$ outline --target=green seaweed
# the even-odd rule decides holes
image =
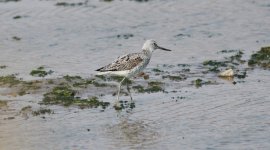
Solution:
[[[138,93],[144,93],[145,91],[143,86],[139,85],[132,86],[132,88],[136,90],[137,90]]]
[[[18,2],[22,0],[0,0],[0,2],[6,2],[4,3],[11,2]]]
[[[209,67],[208,70],[212,72],[220,72],[219,67],[227,67],[227,62],[218,61],[214,60],[206,60],[208,61],[204,61],[203,64],[204,66],[208,66]]]
[[[82,80],[82,77],[78,76],[72,76],[66,75],[62,77],[65,79],[65,80],[70,82],[74,80]]]
[[[151,81],[147,83],[149,84],[147,85],[152,86],[159,86],[165,83],[157,81]]]
[[[69,106],[73,105],[78,106],[81,108],[86,108],[91,107],[89,108],[95,107],[95,108],[100,106],[104,109],[109,106],[110,103],[106,102],[99,101],[97,97],[93,97],[86,99],[80,99],[79,97],[75,97],[76,93],[77,92],[70,87],[72,86],[67,85],[63,85],[61,86],[57,86],[52,89],[53,90],[49,92],[44,94],[44,97],[41,103],[41,104],[50,105],[58,105]]]
[[[25,110],[33,108],[31,107],[33,106],[28,106],[30,105],[24,107],[20,110],[22,111],[26,111]]]
[[[153,72],[165,72],[157,68],[152,69]]]
[[[240,73],[233,75],[236,77],[240,79],[242,79],[246,78],[247,74],[245,70],[244,72],[240,72]]]
[[[0,108],[5,107],[7,107],[7,101],[0,100]]]
[[[65,106],[70,106],[75,98],[76,91],[72,90],[70,86],[66,85],[67,86],[57,86],[53,88],[51,92],[44,94],[44,98],[43,99],[42,104],[61,104]]]
[[[261,50],[251,55],[251,57],[248,62],[248,65],[251,66],[255,66],[255,65],[259,66],[263,68],[270,68],[270,47],[262,47]]]
[[[124,39],[128,39],[134,36],[133,34],[121,34],[123,35],[118,34],[117,37],[119,39],[123,38]]]
[[[52,114],[55,112],[50,109],[42,108],[39,109],[35,111],[32,111],[32,115],[35,116],[43,115],[48,114]]]
[[[84,80],[80,82],[76,82],[72,85],[75,87],[87,87],[87,85],[95,83],[93,81],[95,80]]]
[[[232,50],[234,49],[230,50],[222,50],[217,53],[230,53],[238,51],[236,50]]]
[[[226,62],[222,62],[214,60],[206,60],[208,61],[204,61],[203,64],[205,66],[213,66],[224,67],[228,66],[226,64]]]
[[[162,86],[164,83],[156,81],[151,81],[150,83],[149,81],[147,88],[142,87],[144,86],[138,85],[131,87],[136,90],[137,90],[138,93],[154,93],[164,91],[164,88],[163,90]]]
[[[36,69],[31,71],[30,74],[30,75],[38,77],[44,77],[48,75],[53,73],[53,71],[52,70],[46,71],[45,72],[44,67],[40,66],[42,67],[40,67]]]
[[[48,84],[54,84],[54,81],[51,79],[49,79],[48,82]]]
[[[26,81],[28,82],[24,81],[21,81],[21,85],[23,86],[20,86],[18,94],[19,95],[21,96],[26,94],[29,93],[30,90],[36,90],[41,88],[41,85],[39,85],[43,82],[41,81],[36,80],[34,81]]]
[[[240,50],[238,50],[236,54],[232,56],[229,57],[229,58],[231,62],[236,61],[241,62],[242,63],[246,61],[242,60],[241,61],[242,56],[244,53]]]
[[[22,81],[16,78],[15,75],[8,75],[6,76],[0,76],[0,85],[9,85],[11,87],[15,85],[17,85],[21,83]]]
[[[154,86],[151,86],[145,89],[144,91],[148,93],[154,93],[162,91],[164,91],[164,90],[161,86],[157,85],[152,85]]]
[[[115,105],[113,106],[115,110],[120,110],[127,109],[131,110],[135,108],[136,106],[135,107],[135,102],[131,101],[132,102],[126,101],[119,101],[119,105]]]
[[[177,64],[178,67],[190,67],[192,65],[188,64]]]
[[[94,81],[92,82],[95,87],[105,87],[109,85],[105,83],[100,83],[96,81]]]
[[[12,39],[18,41],[19,41],[21,40],[22,39],[16,36],[13,36]]]
[[[0,65],[0,69],[4,69],[8,67],[5,65]]]
[[[71,76],[67,75],[63,77],[65,80],[72,83],[73,87],[82,87],[86,88],[89,84],[93,84],[94,83],[94,79],[83,79],[82,77],[78,76]]]
[[[192,81],[192,85],[193,83],[197,88],[202,86],[203,85],[208,85],[212,83],[211,81],[203,81],[203,80],[198,78],[198,79]]]
[[[14,16],[13,19],[19,19],[23,17],[18,15],[16,16]]]
[[[54,5],[59,6],[70,7],[71,6],[72,7],[77,6],[81,6],[85,4],[85,3],[82,2],[74,3],[60,2],[58,2]]]
[[[107,78],[103,75],[96,75],[94,76],[100,79],[105,81],[106,79]]]
[[[162,76],[163,79],[166,79],[167,78],[173,81],[182,81],[186,79],[186,77],[183,77],[179,75],[180,76],[167,75],[166,76]]]

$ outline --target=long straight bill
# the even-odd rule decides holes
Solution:
[[[168,49],[158,46],[157,47],[157,48],[165,51],[173,51],[169,49]]]

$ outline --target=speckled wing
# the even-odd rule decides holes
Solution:
[[[138,65],[143,62],[142,54],[138,53],[131,53],[133,54],[129,54],[122,56],[118,57],[117,59],[110,64],[107,65],[101,68],[96,70],[97,71],[103,72],[110,71],[121,71],[130,70],[137,66]]]

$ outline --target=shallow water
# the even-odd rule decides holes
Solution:
[[[153,38],[162,46],[172,49],[172,52],[155,51],[146,72],[150,73],[150,79],[162,80],[151,73],[151,69],[164,65],[191,64],[197,67],[191,69],[195,72],[199,63],[211,59],[219,60],[225,57],[216,52],[225,49],[243,49],[245,59],[263,46],[269,46],[270,40],[270,2],[266,0],[252,1],[254,0],[200,1],[192,0],[188,1],[176,0],[167,1],[161,0],[144,2],[130,1],[121,1],[105,2],[96,0],[74,6],[56,6],[57,1],[37,1],[24,0],[17,2],[0,2],[0,65],[6,65],[7,69],[0,69],[0,75],[12,74],[16,73],[25,80],[37,79],[29,75],[31,70],[43,65],[55,72],[45,78],[54,78],[68,74],[88,77],[94,74],[94,70],[110,62],[118,56],[127,53],[139,51],[145,39]],[[56,113],[44,117],[31,117],[27,119],[18,113],[22,107],[29,105],[35,108],[41,107],[36,103],[42,99],[42,94],[32,94],[16,97],[1,95],[0,99],[9,101],[7,110],[0,110],[0,149],[146,149],[270,149],[270,143],[270,104],[268,88],[270,90],[269,70],[257,69],[247,70],[248,77],[238,80],[236,86],[229,81],[216,78],[215,74],[211,74],[205,78],[217,80],[218,84],[212,85],[207,85],[197,88],[190,84],[190,80],[177,82],[166,80],[165,88],[167,92],[163,92],[148,94],[132,93],[136,108],[131,110],[118,112],[111,107],[103,112],[99,109],[79,109],[75,107],[47,106]],[[109,94],[100,98],[104,101],[113,102],[115,98]],[[177,72],[179,68],[175,67],[168,69],[170,73]],[[205,75],[201,74],[194,74],[192,80]],[[129,100],[129,96],[122,96],[122,100]],[[135,82],[145,82],[135,78]],[[79,1],[67,1],[72,4]],[[94,93],[82,93],[89,96]],[[7,89],[0,88],[1,93]],[[22,18],[14,19],[17,15]],[[6,119],[13,116],[15,119]]]

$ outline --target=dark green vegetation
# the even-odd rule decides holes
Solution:
[[[82,2],[74,3],[60,2],[59,2],[54,5],[58,6],[71,7],[77,6],[81,6],[85,4],[85,3]]]
[[[30,106],[26,106],[22,108],[21,111],[22,112],[24,112],[33,108]]]
[[[21,40],[22,39],[16,36],[13,36],[12,39],[18,41],[19,41]]]
[[[181,75],[176,76],[172,75],[165,75],[167,76],[162,76],[162,79],[166,79],[167,78],[173,81],[182,81],[186,79],[187,78]]]
[[[13,19],[19,19],[23,17],[18,15],[16,16],[14,16]]]
[[[223,67],[227,67],[227,63],[229,62],[222,62],[214,60],[206,60],[208,61],[204,61],[203,64],[205,66],[207,66],[209,71],[214,72],[220,72],[220,69],[218,68]]]
[[[114,109],[117,110],[122,110],[126,109],[133,110],[131,109],[135,108],[135,102],[131,101],[119,101],[119,104],[121,105],[117,106],[115,104]]]
[[[263,68],[270,68],[270,47],[262,47],[261,50],[251,55],[251,57],[248,62],[248,65],[253,66],[257,65],[258,66],[262,67]]]
[[[197,88],[203,86],[201,85],[206,85],[213,84],[213,82],[209,81],[203,81],[203,80],[198,78],[198,79],[192,81],[192,84],[196,86]]]
[[[7,101],[0,100],[0,109],[3,107],[7,107]]]
[[[33,111],[32,106],[29,105],[24,107],[20,110],[19,114],[20,112],[20,115],[26,119],[28,119],[30,114],[32,114],[32,116],[36,116],[48,114],[54,114],[54,111],[50,109],[44,108],[40,108],[36,110],[34,110]]]
[[[221,53],[230,53],[234,52],[235,54],[231,56],[227,57],[226,56],[224,61],[210,60],[208,60],[203,62],[203,66],[207,67],[209,72],[214,72],[216,73],[221,71],[221,67],[224,71],[227,68],[235,68],[240,64],[244,63],[246,61],[242,60],[241,59],[243,54],[242,50],[222,50]]]
[[[53,73],[53,71],[52,70],[46,71],[45,72],[44,67],[40,66],[42,67],[40,67],[36,69],[31,71],[30,74],[31,75],[37,77],[44,77],[48,75]]]
[[[133,34],[124,34],[120,35],[121,34],[117,35],[117,38],[120,39],[128,39],[134,36]]]
[[[109,76],[106,78],[105,76],[101,75],[96,75],[95,77],[103,81],[115,81],[119,83],[125,78],[122,76]],[[105,83],[101,83],[97,81],[99,80],[94,80],[93,83],[96,87],[104,87],[109,86],[109,85]],[[131,84],[132,84],[132,81],[130,79],[126,78],[125,79],[122,83],[122,85]]]
[[[11,88],[12,87],[16,87],[13,92],[14,92],[21,96],[26,94],[30,91],[32,90],[36,90],[40,88],[42,83],[42,81],[35,80],[33,81],[23,81],[20,79],[19,79],[14,75],[9,75],[5,76],[1,76],[0,79],[0,86],[7,86]]]
[[[43,115],[48,114],[54,114],[54,113],[51,109],[41,108],[35,111],[32,111],[32,115],[35,116]]]
[[[15,75],[8,75],[6,76],[0,76],[0,85],[5,85],[10,86],[10,87],[18,84],[22,82],[22,81],[16,78]]]
[[[240,50],[239,50],[235,52],[237,53],[236,54],[231,56],[228,58],[226,59],[230,59],[229,60],[232,64],[234,62],[235,63],[239,62],[240,63],[244,63],[245,61],[241,59],[243,54],[245,54]],[[238,65],[237,63],[236,65]]]
[[[25,82],[27,81],[21,81],[21,85],[23,86],[20,86],[18,93],[18,95],[22,96],[23,95],[28,94],[30,90],[31,91],[36,90],[41,88],[42,82],[43,81],[33,80],[35,81],[31,81]]]
[[[72,84],[73,87],[80,87],[85,88],[89,85],[92,84],[96,85],[94,84],[99,84],[93,80],[95,79],[83,79],[82,77],[78,76],[71,76],[67,75],[63,77],[68,83]]]
[[[156,81],[151,81],[150,83],[149,81],[147,88],[142,87],[144,86],[138,85],[132,86],[133,90],[134,89],[139,93],[152,93],[164,91],[164,88],[162,86],[164,83]]]
[[[0,2],[18,2],[22,0],[20,0],[0,0]]]
[[[163,71],[157,68],[152,69],[153,72],[163,72]]]
[[[8,67],[5,65],[0,65],[0,69],[4,69]]]
[[[75,97],[76,93],[76,91],[72,89],[72,87],[68,85],[60,85],[62,86],[57,86],[55,87],[49,92],[45,94],[44,93],[44,97],[41,103],[41,104],[50,105],[58,105],[69,106],[73,105],[78,106],[81,108],[85,108],[90,107],[90,108],[94,107],[96,108],[100,106],[104,109],[111,103],[99,101],[97,97],[93,97],[86,99],[82,99],[78,97]]]

